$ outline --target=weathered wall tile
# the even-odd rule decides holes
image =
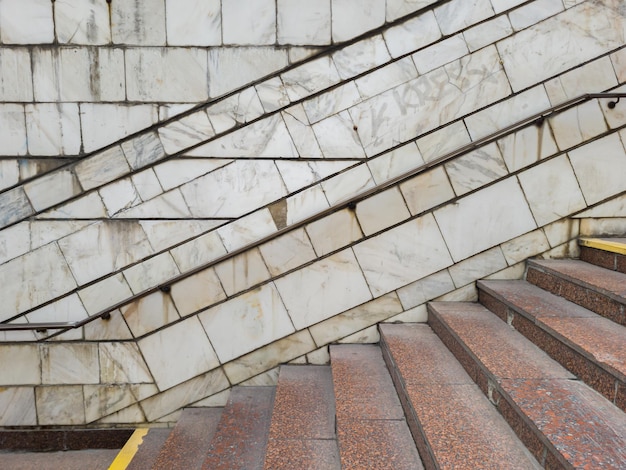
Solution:
[[[221,16],[221,7],[220,0],[166,0],[166,21],[167,43],[171,46],[221,46],[222,35]]]
[[[397,187],[393,187],[389,189],[359,202],[356,209],[356,213],[361,227],[365,235],[370,235],[409,218],[410,214],[407,208],[405,201]]]
[[[157,329],[176,321],[180,318],[176,308],[172,302],[172,298],[161,292],[156,292],[138,299],[120,308],[120,310],[124,318],[134,337],[141,337]]]
[[[46,344],[42,345],[42,384],[92,384],[99,383],[100,373],[98,359],[98,346],[95,344],[76,344],[67,343],[63,344]]]
[[[18,156],[19,155],[25,155],[27,151],[27,145],[25,121],[25,113],[24,106],[19,104],[5,103],[7,104],[0,104],[0,139],[3,143],[2,154]],[[3,161],[1,164],[0,179],[0,188],[4,188],[16,183],[18,178],[16,162]],[[15,177],[10,179],[6,176],[9,172],[8,163],[12,163],[15,167],[12,173],[15,173]],[[0,92],[2,86],[0,84]],[[1,84],[3,79],[0,79]]]
[[[224,44],[231,45],[268,45],[276,43],[276,3],[271,0],[230,0],[227,2],[222,3],[222,14],[223,38]]]
[[[229,296],[239,293],[270,278],[270,274],[262,258],[258,249],[254,249],[230,258],[216,265],[215,270],[225,292]]]
[[[214,269],[206,269],[175,283],[171,287],[171,296],[178,311],[181,316],[189,315],[225,299],[226,295],[223,289],[219,279],[215,273]]]
[[[312,2],[308,0],[278,0],[277,5],[277,41],[279,44],[302,45],[327,45],[331,43],[331,0],[323,0]]]
[[[25,111],[28,142],[28,150],[31,155],[77,155],[81,149],[81,135],[78,108],[76,103],[39,103],[26,105]]]
[[[79,385],[61,385],[59,386],[50,386],[36,387],[35,391],[36,395],[36,405],[39,425],[78,425],[85,424],[85,412],[83,391],[83,387]]]
[[[331,0],[332,6],[332,36],[333,42],[339,42],[348,40],[384,24],[386,14],[385,7],[385,3],[374,0]]]
[[[36,385],[41,384],[41,363],[39,346],[35,344],[13,345],[4,344],[0,346],[0,385]]]
[[[111,43],[111,29],[109,17],[109,9],[107,4],[94,0],[76,3],[71,0],[56,0],[53,4],[54,10],[55,30],[57,38],[60,43],[65,43],[87,45],[102,45]]]
[[[400,185],[400,190],[412,215],[416,215],[456,197],[449,180],[448,176],[441,165],[431,170],[424,172],[405,182]]]
[[[117,44],[136,45],[145,45],[149,46],[158,45],[164,45],[166,41],[165,16],[165,0],[131,0],[120,2],[112,2],[111,9],[112,41]]]
[[[316,253],[319,258],[341,248],[363,237],[360,227],[354,212],[348,209],[344,209],[333,213],[323,218],[310,223],[305,227]]]
[[[0,418],[0,426],[35,426],[37,423],[37,416],[35,402],[34,387],[3,387],[0,391],[0,409],[4,410]]]
[[[22,44],[53,43],[54,37],[53,4],[47,0],[3,0],[0,4],[0,40],[5,44]]]

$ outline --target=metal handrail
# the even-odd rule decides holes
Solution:
[[[37,331],[56,330],[62,330],[50,335],[42,340],[51,338],[71,329],[77,329],[99,318],[108,319],[112,312],[134,301],[156,292],[169,292],[173,284],[260,245],[289,232],[344,208],[355,208],[358,202],[385,190],[394,185],[436,166],[495,141],[532,124],[541,125],[545,119],[592,99],[608,98],[615,98],[606,105],[612,110],[622,98],[626,98],[626,93],[612,92],[606,93],[587,93],[546,109],[448,153],[414,168],[346,200],[340,202],[318,213],[239,248],[193,269],[169,279],[165,282],[140,292],[79,321],[69,322],[11,323],[0,323],[0,331],[16,331],[33,330]]]

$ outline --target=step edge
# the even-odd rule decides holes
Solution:
[[[604,238],[580,238],[578,242],[580,246],[582,246],[596,249],[621,255],[626,255],[626,243],[619,242]]]

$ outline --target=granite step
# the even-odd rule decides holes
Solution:
[[[187,470],[200,469],[207,455],[206,451],[210,444],[219,423],[223,408],[187,408],[182,411],[181,417],[163,445],[153,465],[153,470]]]
[[[152,469],[159,455],[161,449],[167,440],[172,431],[170,428],[151,428],[148,432],[143,438],[143,439],[132,459],[126,468],[126,470],[148,470]]]
[[[280,368],[278,382],[276,388],[264,466],[265,469],[272,470],[310,469],[315,470],[322,469],[329,470],[340,469],[339,451],[335,431],[335,404],[331,371],[329,366],[297,365],[285,365]]]
[[[597,392],[582,382],[521,334],[513,329],[481,304],[458,302],[438,302],[429,304],[429,324],[510,425],[518,436],[542,466],[553,469],[593,468],[622,469],[626,466],[626,414]]]
[[[525,281],[498,281],[478,281],[479,301],[495,314],[529,339],[562,365],[621,409],[626,412],[626,328],[573,303],[539,288]]]
[[[405,419],[403,410],[388,370],[383,359],[381,349],[376,345],[346,345],[330,345],[330,354],[336,404],[336,422],[342,469],[415,470],[423,468],[418,452]]]
[[[202,470],[262,470],[263,468],[274,399],[274,387],[252,386],[248,387],[234,387],[231,391],[229,400],[222,412],[218,426],[207,452],[208,456],[202,466]]]
[[[580,260],[608,269],[624,273],[626,273],[626,238],[579,238],[580,252]]]
[[[626,325],[626,274],[610,270],[579,260],[528,260],[527,267],[526,280],[554,294],[565,298],[613,321],[622,325]]]
[[[542,468],[459,363],[427,324],[413,324],[399,325],[385,324],[379,326],[383,355],[390,371],[408,422],[426,469],[467,468],[522,470]]]

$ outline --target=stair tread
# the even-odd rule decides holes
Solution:
[[[274,396],[274,387],[234,387],[231,391],[228,403],[224,408],[219,423],[208,450],[208,456],[204,462],[202,469],[247,470],[262,469],[266,450]]]
[[[317,468],[340,469],[340,464],[335,429],[335,407],[331,372],[329,366],[306,366],[292,365],[281,367],[276,389],[264,467],[268,469],[291,468]]]
[[[152,468],[165,470],[180,469],[191,469],[200,468],[206,456],[206,451],[216,430],[222,412],[222,408],[185,408],[179,420],[163,446]]]
[[[400,402],[385,364],[379,347],[374,345],[346,345],[330,346],[330,352],[335,393],[337,404],[337,428],[342,468],[347,469],[369,468],[403,470],[414,470],[423,468],[414,442],[408,428]]]
[[[549,442],[551,447],[557,450],[556,459],[581,468],[618,468],[626,462],[626,415],[598,393],[583,383],[559,373],[548,373],[544,377],[523,373],[524,369],[537,357],[535,345],[479,304],[449,303],[444,302],[431,304],[431,312],[455,334],[474,357],[478,358],[488,376],[494,381],[496,390],[512,408],[521,410],[521,420],[540,431],[539,440]],[[521,365],[516,368],[498,368],[498,359],[509,357]],[[563,369],[560,365],[554,363],[554,370]],[[551,361],[545,353],[541,352],[545,359]],[[519,348],[525,342],[527,347]]]
[[[427,325],[419,324],[408,325],[380,325],[381,341],[393,362],[410,404],[410,413],[415,413],[418,431],[428,443],[429,449],[440,468],[497,468],[518,469],[541,468],[511,429],[448,349]],[[415,358],[419,358],[419,364],[415,364]]]
[[[170,428],[154,428],[149,430],[143,439],[130,463],[126,468],[126,470],[147,470],[152,468],[159,454],[160,449],[161,449],[172,431]]]

